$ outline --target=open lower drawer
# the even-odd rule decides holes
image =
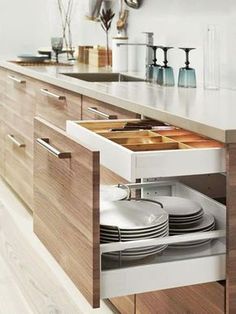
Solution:
[[[214,173],[225,172],[225,152],[223,144],[191,132],[171,126],[167,126],[158,122],[151,130],[122,130],[127,124],[142,123],[142,120],[110,120],[108,121],[67,121],[67,133],[74,138],[79,140],[80,142],[89,143],[93,149],[100,151],[101,164],[129,181],[134,181],[139,178],[162,177]]]
[[[100,251],[102,255],[101,290],[101,298],[106,298],[172,288],[221,280],[225,279],[225,255],[226,249],[225,244],[226,210],[225,206],[190,188],[178,182],[170,182],[150,183],[136,186],[142,187],[142,193],[144,198],[150,198],[150,195],[173,196],[179,196],[194,200],[200,203],[205,212],[214,216],[216,221],[216,227],[215,231],[194,233],[178,236],[172,236],[147,240],[127,242],[117,242],[100,245]],[[104,256],[109,252],[117,252],[121,250],[143,247],[145,243],[146,246],[165,244],[170,244],[162,253],[141,259],[136,261],[122,260],[122,256],[112,260]],[[170,245],[186,241],[205,239],[210,239],[214,239],[208,244],[194,248],[174,248]]]
[[[148,198],[153,193],[161,195],[174,195],[184,197],[198,201],[206,212],[212,213],[216,220],[216,230],[186,235],[167,237],[163,238],[138,241],[100,244],[100,182],[99,177],[100,171],[99,152],[92,150],[88,145],[84,145],[68,136],[65,132],[43,120],[38,117],[35,121],[34,205],[34,231],[93,307],[99,307],[100,299],[175,287],[225,279],[225,219],[226,211],[224,206],[198,192],[182,184],[173,182],[161,182],[154,185],[149,183],[139,187],[143,196]],[[124,261],[107,259],[103,253],[118,251],[129,248],[159,245],[159,240],[168,243],[208,239],[213,239],[211,243],[198,248],[184,249],[170,249],[169,246],[160,254],[137,261]]]

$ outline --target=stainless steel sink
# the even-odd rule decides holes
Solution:
[[[119,82],[123,81],[128,82],[139,81],[141,82],[146,80],[142,79],[126,75],[119,73],[61,73],[61,74],[78,79],[90,82]]]

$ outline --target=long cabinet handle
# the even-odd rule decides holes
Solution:
[[[17,140],[15,138],[13,134],[8,134],[7,136],[13,143],[15,145],[20,148],[22,148],[26,146],[24,143],[21,143]]]
[[[41,90],[40,88],[40,90],[42,94],[52,98],[54,98],[58,100],[66,100],[66,96],[62,95],[58,95],[51,92],[47,89],[42,88]]]
[[[26,82],[26,80],[16,78],[16,77],[12,75],[8,75],[8,78],[19,84],[25,84]]]
[[[36,140],[37,144],[38,144],[56,157],[60,159],[72,158],[71,157],[71,153],[69,152],[61,152],[57,149],[50,145],[50,141],[49,138],[39,138]]]
[[[118,119],[117,115],[110,115],[103,112],[97,109],[97,107],[88,107],[87,109],[88,111],[96,114],[102,117],[102,118],[109,119]]]

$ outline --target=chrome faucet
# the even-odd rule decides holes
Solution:
[[[148,66],[152,63],[153,56],[152,55],[152,51],[150,48],[150,46],[153,46],[154,42],[154,33],[152,32],[144,32],[142,33],[146,35],[146,38],[145,43],[117,43],[117,45],[118,47],[124,45],[124,46],[128,45],[133,46],[146,46],[146,52],[145,63],[145,67],[146,81],[147,79],[147,70]]]

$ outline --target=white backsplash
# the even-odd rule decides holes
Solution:
[[[204,33],[208,24],[215,24],[219,26],[221,35],[220,53],[221,59],[221,86],[236,89],[236,64],[235,60],[236,52],[236,1],[231,0],[143,0],[143,6],[138,10],[130,9],[128,32],[129,39],[133,42],[144,42],[143,31],[153,31],[155,35],[155,43],[174,46],[192,46],[198,48],[191,53],[191,65],[196,68],[198,82],[200,86],[203,79],[203,51]],[[0,0],[0,19],[3,27],[0,27],[0,37],[1,43],[0,54],[3,55],[36,50],[37,46],[46,46],[50,44],[50,37],[60,33],[60,21],[56,12],[56,0],[23,0],[19,1],[11,0]],[[75,4],[72,27],[74,43],[78,45],[93,44],[105,45],[105,35],[99,24],[87,20],[83,17],[87,7],[88,0],[74,0]],[[130,49],[131,57],[129,61],[130,69],[144,70],[145,48],[139,47]],[[174,67],[176,76],[179,68],[184,65],[184,52],[174,49],[169,52],[169,64]],[[115,23],[119,14],[116,15],[111,32],[111,37],[116,34]],[[113,0],[115,10],[118,14],[118,0]],[[163,55],[159,51],[158,56],[159,64],[163,59]]]

